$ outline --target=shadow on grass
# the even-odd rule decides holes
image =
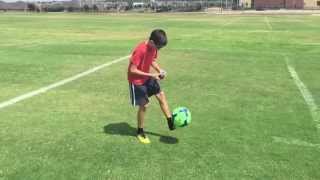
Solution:
[[[135,137],[136,135],[136,128],[131,127],[128,123],[124,123],[124,122],[122,123],[115,123],[104,126],[104,133],[114,135],[128,136],[132,136]],[[145,131],[145,133],[151,135],[160,137],[159,141],[168,144],[176,144],[180,141],[177,138],[169,136],[162,135],[160,134],[147,131]]]

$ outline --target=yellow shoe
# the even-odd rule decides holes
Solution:
[[[151,143],[148,137],[143,133],[144,134],[137,134],[137,137],[140,142],[144,144],[148,144]]]

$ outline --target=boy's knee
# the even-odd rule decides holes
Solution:
[[[165,93],[161,91],[158,95],[157,93],[157,98],[159,102],[160,103],[164,103],[165,100],[166,102]]]
[[[139,113],[145,113],[146,112],[146,108],[144,106],[140,106],[138,112]]]
[[[160,99],[164,98],[165,94],[163,91],[160,91],[156,96]]]
[[[142,105],[139,106],[139,107],[141,110],[146,111],[146,110],[149,105],[149,103]]]
[[[145,110],[148,106],[149,108],[149,103],[148,103],[144,105]]]

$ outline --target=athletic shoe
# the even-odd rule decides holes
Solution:
[[[137,137],[140,142],[144,144],[148,144],[151,143],[149,139],[145,134],[146,133],[139,133],[141,134],[137,134]]]

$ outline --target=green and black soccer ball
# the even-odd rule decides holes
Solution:
[[[191,122],[191,113],[188,108],[184,107],[179,107],[175,109],[174,108],[172,115],[175,127],[184,127],[190,124]]]

